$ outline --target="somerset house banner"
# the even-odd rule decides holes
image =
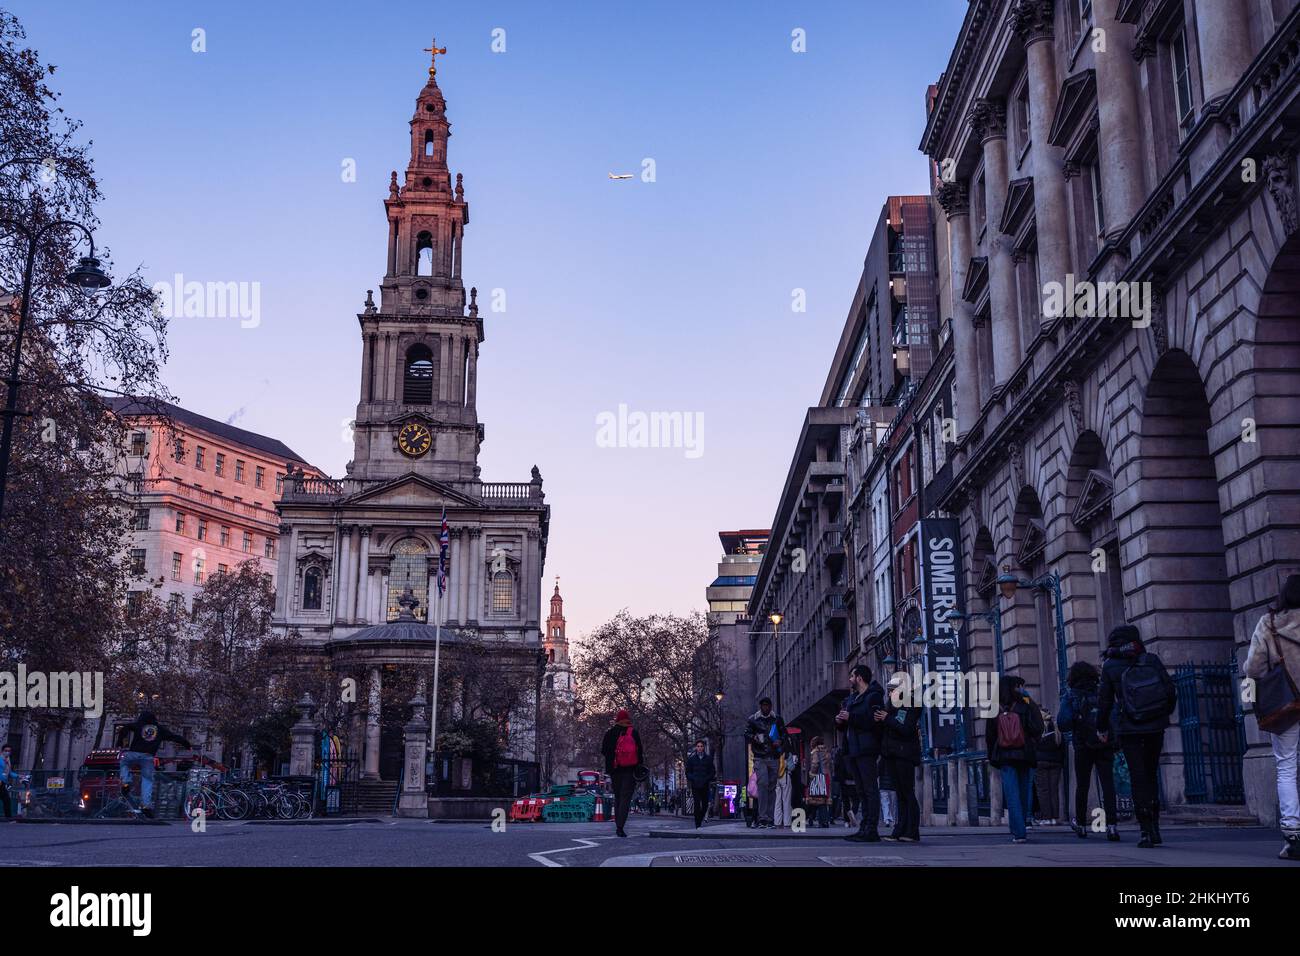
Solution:
[[[926,708],[930,747],[954,750],[958,744],[958,729],[962,722],[957,693],[966,652],[960,619],[952,620],[953,611],[964,611],[959,525],[958,518],[923,518],[920,524],[922,592],[922,616],[926,646],[926,669],[931,674],[951,674],[952,678],[937,685],[943,689]],[[927,676],[926,686],[935,686],[934,678]]]

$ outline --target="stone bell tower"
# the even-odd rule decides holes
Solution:
[[[461,250],[469,213],[460,173],[453,184],[446,159],[450,125],[446,117],[446,101],[436,81],[436,56],[447,52],[434,44],[428,50],[434,59],[410,120],[410,153],[402,180],[394,170],[384,204],[387,221],[387,257],[378,306],[368,292],[364,311],[358,315],[363,345],[361,388],[354,429],[355,454],[348,473],[358,479],[387,479],[413,472],[435,480],[466,481],[478,478],[477,455],[484,433],[476,413],[476,364],[483,331],[473,288],[467,305],[461,274]]]

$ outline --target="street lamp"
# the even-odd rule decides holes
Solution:
[[[777,717],[781,718],[782,711],[781,678],[781,653],[779,641],[780,625],[783,619],[783,615],[779,613],[773,613],[768,617],[773,625],[775,674],[775,689],[776,703],[775,710]]]
[[[1058,680],[1058,697],[1062,695],[1066,684],[1067,660],[1061,584],[1059,574],[1055,571],[1032,580],[1020,578],[1011,572],[1009,565],[1004,565],[996,581],[1004,598],[1013,599],[1019,587],[1026,587],[1050,592],[1053,598],[1055,627]]]
[[[65,282],[89,296],[111,285],[111,280],[100,267],[100,261],[95,257],[93,233],[85,226],[72,220],[57,220],[34,230],[17,219],[2,219],[0,224],[11,227],[28,241],[24,266],[20,307],[10,374],[6,381],[7,397],[3,415],[3,432],[0,436],[0,516],[2,516],[11,454],[14,422],[18,414],[17,410],[22,346],[30,309],[32,287],[35,263],[40,241],[49,233],[58,228],[70,227],[83,233],[89,245],[89,255],[80,258],[77,266],[65,276]]]
[[[993,632],[996,668],[1000,676],[1004,671],[1001,627],[1001,611],[997,603],[993,602],[987,611],[969,611],[965,612],[954,610],[949,613],[949,619],[969,621],[976,618],[984,620],[991,625]]]

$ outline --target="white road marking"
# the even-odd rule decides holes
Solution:
[[[590,848],[600,845],[595,841],[583,839],[575,839],[576,842],[582,845],[529,854],[529,858],[545,866],[552,867],[561,867],[565,864],[550,859],[548,855]]]

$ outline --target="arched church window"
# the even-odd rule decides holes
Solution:
[[[405,591],[409,588],[418,603],[412,612],[418,620],[427,620],[429,562],[428,550],[423,543],[416,539],[405,539],[393,545],[389,576],[389,586],[387,596],[387,619],[392,620],[398,617],[402,609],[399,603]]]
[[[302,610],[322,610],[322,583],[323,576],[321,569],[317,567],[309,567],[304,575],[303,583]]]
[[[416,344],[407,351],[403,393],[404,404],[428,405],[432,404],[433,370],[432,351],[424,344]]]
[[[417,235],[416,244],[416,254],[417,258],[416,269],[417,276],[433,276],[433,241],[431,233],[423,231]]]
[[[492,580],[492,609],[494,613],[507,614],[513,612],[513,576],[505,570],[494,573]]]
[[[424,155],[427,157],[433,157],[435,154],[435,144],[434,135],[432,130],[426,130],[424,138]]]

